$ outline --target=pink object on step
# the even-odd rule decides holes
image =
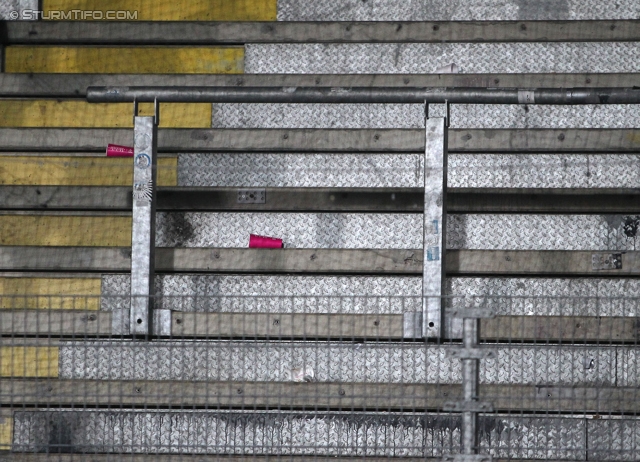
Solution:
[[[283,243],[282,239],[275,238],[251,234],[250,233],[249,248],[283,248]]]
[[[133,157],[134,153],[134,149],[131,147],[112,144],[108,144],[106,151],[106,157]]]

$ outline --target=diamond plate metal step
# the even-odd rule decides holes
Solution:
[[[527,2],[512,0],[502,1],[498,0],[482,1],[478,0],[450,3],[433,0],[372,0],[365,2],[358,0],[322,0],[313,2],[294,0],[278,0],[278,21],[448,21],[452,20],[479,21],[555,20],[636,19],[639,6],[637,0],[629,0],[613,4],[594,0],[579,1],[575,0],[561,1]]]
[[[460,417],[443,414],[378,414],[330,412],[317,415],[286,412],[228,412],[222,411],[196,412],[137,411],[124,409],[116,411],[21,411],[15,413],[13,451],[94,452],[253,454],[359,456],[436,456],[460,451]],[[584,418],[570,418],[496,415],[479,418],[480,448],[496,457],[584,460],[587,446],[586,431],[592,423]],[[621,444],[619,434],[604,431],[593,426],[599,446]],[[639,431],[638,420],[626,419],[620,422],[632,433]],[[603,430],[613,421],[598,421]]]
[[[459,360],[448,357],[444,347],[410,343],[287,342],[244,341],[197,341],[193,342],[161,341],[147,343],[90,341],[81,343],[61,342],[59,354],[59,377],[64,379],[187,380],[291,381],[301,367],[313,376],[314,380],[325,382],[440,383],[458,383],[462,380]],[[621,347],[620,363],[616,366],[617,348],[612,348],[555,345],[551,346],[499,345],[496,359],[483,360],[480,372],[481,383],[508,384],[587,384],[638,386],[640,379],[631,372],[637,370],[633,349]],[[616,377],[619,368],[623,377]]]
[[[426,44],[247,44],[245,50],[245,73],[276,74],[282,73],[299,74],[355,74],[438,73],[437,69],[453,62],[457,64],[460,73],[534,73],[557,72],[563,73],[592,72],[640,72],[640,44],[636,42],[583,43],[494,43],[488,44],[466,43]]]
[[[157,214],[156,229],[156,247],[247,247],[250,233],[281,238],[286,248],[388,249],[418,249],[422,247],[423,235],[422,214],[295,213],[228,213],[165,212]],[[527,250],[565,250],[628,251],[635,250],[636,240],[633,224],[638,221],[638,217],[625,217],[618,215],[559,215],[472,214],[468,215],[450,215],[447,220],[447,249]]]
[[[413,154],[349,154],[241,153],[191,154],[185,153],[178,156],[178,186],[274,187],[424,187],[423,155]],[[500,154],[450,154],[448,158],[448,187],[483,188],[634,188],[640,183],[640,174],[636,167],[640,160],[640,156],[632,154],[608,155],[577,154],[546,154],[524,155]]]
[[[212,128],[340,128],[344,129],[363,128],[375,129],[392,128],[424,128],[424,106],[420,104],[276,104],[225,103],[212,105]],[[640,108],[636,105],[594,105],[566,106],[453,104],[450,109],[450,127],[455,128],[529,128],[634,128],[640,126]],[[443,105],[434,104],[429,107],[430,117],[442,117],[446,114]]]
[[[330,276],[294,276],[165,274],[156,276],[155,289],[157,294],[163,296],[158,302],[158,308],[182,311],[211,312],[282,313],[309,313],[398,314],[421,311],[422,286],[420,277]],[[625,278],[545,278],[465,277],[461,278],[448,278],[446,295],[472,298],[488,296],[500,298],[492,305],[497,315],[602,316],[640,316],[640,280]],[[124,308],[127,304],[130,291],[129,276],[125,274],[102,276],[101,309],[109,311]]]

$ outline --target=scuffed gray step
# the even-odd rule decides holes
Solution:
[[[212,105],[212,128],[337,128],[341,129],[360,128],[366,129],[403,128],[424,128],[424,105],[420,104],[271,104],[226,103]],[[451,128],[488,129],[529,128],[633,128],[640,126],[640,107],[636,105],[584,105],[574,106],[506,105],[486,105],[456,104],[450,106]],[[444,105],[430,105],[429,112],[430,117],[440,117],[445,115]]]
[[[460,73],[607,73],[640,71],[640,42],[582,42],[578,43],[489,43],[405,44],[247,44],[245,48],[245,72],[255,74],[385,74],[408,73],[437,73],[438,68],[454,63],[458,66]]]
[[[157,214],[156,245],[160,247],[247,247],[250,233],[281,238],[286,248],[414,249],[423,248],[423,216],[419,214],[297,213],[225,213],[167,212]],[[532,250],[573,250],[622,251],[635,249],[635,218],[616,215],[494,215],[473,214],[469,215],[450,215],[447,219],[447,249]]]
[[[202,154],[179,154],[178,163],[178,186],[332,187],[424,187],[423,155],[413,154],[324,154],[236,153]],[[640,182],[640,156],[631,154],[609,155],[560,154],[450,154],[448,158],[448,187],[500,188],[635,188]]]
[[[175,380],[291,381],[301,371],[321,382],[445,383],[461,383],[461,368],[459,359],[449,358],[444,347],[417,343],[377,344],[373,343],[321,342],[210,341],[204,342],[157,341],[149,343],[115,341],[106,342],[61,343],[59,354],[59,379]],[[480,383],[503,384],[569,384],[637,386],[640,382],[638,375],[630,373],[618,378],[618,369],[635,370],[635,359],[626,354],[618,355],[616,348],[588,347],[560,345],[504,345],[496,346],[497,358],[482,360],[480,368]],[[630,361],[625,367],[622,361]]]
[[[330,412],[320,414],[281,412],[159,412],[124,410],[108,411],[22,411],[15,414],[13,451],[86,452],[180,453],[303,455],[368,456],[441,456],[460,452],[461,422],[460,417],[444,414],[373,414]],[[479,418],[480,449],[496,457],[585,460],[587,419],[573,418],[496,415]],[[598,431],[599,443],[620,444],[609,432]],[[623,422],[637,434],[638,421],[630,419]]]
[[[532,2],[524,0],[496,0],[482,1],[478,0],[445,2],[433,0],[319,0],[314,2],[303,0],[278,0],[278,20],[283,21],[462,21],[549,20],[637,19],[640,8],[640,3],[636,0],[626,0],[614,2],[605,2],[598,0],[545,0]]]

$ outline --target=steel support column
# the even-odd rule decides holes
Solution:
[[[136,116],[134,120],[134,173],[132,223],[131,289],[130,334],[145,336],[150,334],[151,315],[153,308],[154,276],[156,187],[157,163],[157,126],[155,117],[140,117]]]
[[[444,273],[446,218],[445,196],[446,192],[447,135],[446,120],[442,118],[426,119],[426,137],[424,167],[424,201],[423,276],[423,326],[422,331],[424,337],[440,337],[443,331],[442,314],[442,303],[443,285],[445,280]]]

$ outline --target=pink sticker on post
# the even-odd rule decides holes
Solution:
[[[134,153],[134,149],[131,147],[112,144],[108,144],[106,151],[106,157],[133,157]]]
[[[283,243],[282,239],[270,237],[251,234],[250,233],[249,248],[283,248]]]

